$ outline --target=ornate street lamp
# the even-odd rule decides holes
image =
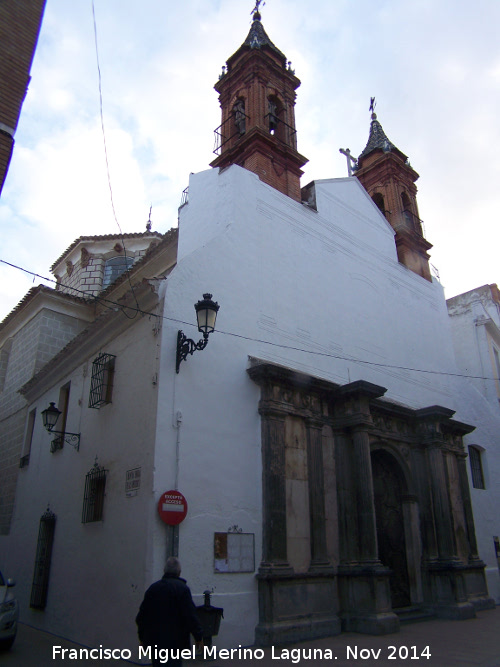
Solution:
[[[188,355],[193,354],[195,350],[202,350],[207,346],[209,334],[214,331],[217,314],[220,305],[212,300],[212,294],[207,293],[203,295],[203,300],[198,301],[194,306],[196,311],[198,327],[199,332],[203,334],[203,338],[197,342],[187,338],[180,329],[178,332],[176,358],[176,373],[179,373],[179,369],[181,361],[186,360]]]
[[[54,428],[61,413],[61,411],[56,407],[54,402],[50,402],[50,406],[41,412],[42,416],[43,424],[47,431],[60,437],[53,442],[53,444],[59,440],[59,442],[64,442],[63,441],[72,446],[77,450],[79,450],[80,438],[80,434],[76,434],[63,431],[55,431]],[[51,448],[51,451],[55,451],[58,447]]]

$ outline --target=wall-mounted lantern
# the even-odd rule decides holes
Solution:
[[[61,442],[63,441],[72,446],[78,451],[80,442],[80,434],[76,434],[63,431],[55,431],[54,428],[61,413],[61,411],[56,407],[54,402],[50,402],[50,406],[41,413],[44,426],[49,433],[59,436]],[[54,451],[58,448],[54,448]]]
[[[212,294],[207,293],[203,295],[203,300],[198,301],[194,306],[196,311],[198,327],[199,332],[203,334],[203,338],[197,342],[187,338],[180,329],[178,332],[176,359],[176,373],[179,373],[179,369],[181,361],[186,360],[189,353],[193,354],[195,350],[202,350],[207,346],[209,334],[214,331],[217,314],[220,306],[212,300]]]

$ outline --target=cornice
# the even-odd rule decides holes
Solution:
[[[52,288],[41,284],[30,290],[0,324],[0,347],[4,340],[13,336],[42,310],[46,308],[88,322],[92,321],[95,316],[94,306],[84,299]]]
[[[74,240],[70,246],[55,261],[50,268],[52,273],[68,254],[69,254],[80,245],[86,244],[94,242],[109,241],[127,239],[151,238],[151,240],[155,240],[162,241],[166,235],[158,232],[146,231],[145,232],[118,234],[97,235],[91,236],[82,236]]]

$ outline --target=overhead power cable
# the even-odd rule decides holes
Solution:
[[[95,12],[94,0],[92,0],[92,7],[94,34],[94,38],[98,78],[99,101],[101,128],[102,133],[108,184],[111,206],[114,218],[120,232],[121,240],[123,248],[125,260],[127,259],[127,254],[126,247],[122,230],[118,220],[115,208],[111,180],[106,138],[103,111],[102,81],[100,64],[98,47],[97,26]],[[139,305],[135,296],[134,289],[129,276],[129,282],[137,308],[139,310]]]
[[[376,367],[442,376],[493,381],[497,382],[499,378],[463,374],[409,367],[370,361],[348,356],[344,356],[337,354],[306,349],[242,335],[232,332],[217,329],[217,333],[282,349],[351,362]],[[101,296],[90,296],[93,301],[101,302],[105,307],[115,310],[120,310],[127,316],[123,309],[131,310],[135,313],[134,317],[138,314],[163,320],[186,326],[198,326],[191,322],[187,322],[174,318],[143,310],[137,305],[137,307],[124,305]],[[89,292],[65,285],[60,281],[46,277],[8,262],[0,258],[0,263],[4,264],[33,276],[58,285],[72,291],[81,293],[84,299],[89,299]]]

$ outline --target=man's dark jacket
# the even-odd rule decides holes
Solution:
[[[190,590],[185,580],[170,574],[165,574],[162,579],[152,584],[146,592],[138,614],[136,618],[139,638],[144,646],[158,646],[159,648],[182,649],[190,647],[190,632],[198,641],[202,639],[202,629],[196,614],[196,609],[192,599]]]

